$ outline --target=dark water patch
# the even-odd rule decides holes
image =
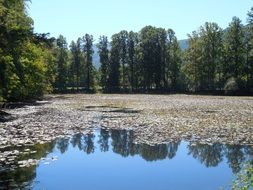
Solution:
[[[99,108],[97,109],[104,108],[108,108],[117,109],[121,107],[113,106],[108,106],[110,105],[106,106],[85,106],[86,109],[94,109]]]
[[[124,109],[120,109],[105,111],[101,111],[105,113],[107,112],[110,113],[127,113],[125,114],[130,113],[140,113],[141,111],[140,110],[136,110],[125,108]]]
[[[234,175],[240,171],[245,162],[253,164],[253,146],[235,146],[219,144],[206,145],[202,144],[192,144],[182,141],[154,145],[140,144],[135,143],[135,133],[130,130],[118,130],[100,129],[95,132],[87,135],[80,134],[76,134],[69,138],[62,138],[50,143],[34,146],[29,148],[34,154],[19,155],[17,160],[35,159],[40,160],[38,166],[32,166],[5,171],[0,172],[0,188],[13,187],[19,188],[42,189],[118,189],[152,189],[216,189],[229,186]],[[21,152],[28,147],[22,147]],[[57,160],[53,161],[55,157]]]
[[[81,111],[96,111],[104,113],[122,113],[126,114],[131,113],[140,113],[141,111],[142,110],[137,110],[129,108],[113,107],[115,106],[110,107],[112,106],[87,106],[83,109],[78,109]],[[104,108],[108,108],[110,110],[104,110]],[[100,109],[102,110],[99,110]]]
[[[79,109],[79,111],[89,112],[91,111],[105,113],[122,113],[126,114],[131,113],[139,113],[142,111],[137,110],[125,109],[111,110],[105,110],[101,111],[94,109]]]
[[[206,110],[205,113],[217,113],[219,111],[213,110]]]

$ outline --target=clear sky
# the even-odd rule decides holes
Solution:
[[[64,35],[69,42],[83,36],[86,33],[92,34],[96,40],[101,35],[105,35],[109,36],[122,30],[132,30],[136,32],[140,30],[143,26],[149,25],[166,28],[172,28],[176,33],[178,39],[185,39],[187,34],[197,29],[206,22],[216,22],[223,28],[227,27],[233,16],[239,17],[245,25],[246,21],[247,13],[253,5],[253,0],[123,0],[38,0],[32,0],[32,3],[29,3],[29,8],[28,12],[34,21],[35,32],[44,33],[49,32],[52,37],[56,37],[60,34]]]

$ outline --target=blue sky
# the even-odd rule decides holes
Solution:
[[[101,35],[105,35],[109,37],[113,34],[118,32],[123,29],[128,30],[138,31],[144,26],[149,25],[166,28],[172,28],[176,33],[178,39],[183,39],[187,38],[187,33],[190,33],[206,22],[216,22],[223,28],[227,27],[233,16],[239,17],[245,25],[246,21],[246,15],[253,4],[252,0],[123,0],[125,1],[117,0],[32,0],[32,3],[29,3],[29,14],[34,20],[34,26],[35,32],[44,33],[50,32],[51,36],[56,37],[60,34],[64,35],[69,42],[83,36],[86,33],[92,34],[96,40]]]

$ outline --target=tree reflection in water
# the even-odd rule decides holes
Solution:
[[[81,150],[88,154],[94,153],[95,149],[95,144],[97,144],[101,152],[107,152],[111,148],[113,152],[119,154],[124,157],[139,155],[147,161],[153,161],[165,159],[169,158],[170,159],[174,158],[181,142],[173,142],[166,144],[151,145],[143,144],[138,144],[134,143],[134,132],[127,130],[116,130],[100,129],[99,134],[98,132],[97,142],[95,142],[95,135],[91,134],[85,135],[77,134],[72,137],[70,141],[73,147],[77,147]],[[236,173],[240,170],[241,164],[247,161],[252,161],[253,153],[253,148],[249,146],[230,145],[216,144],[211,145],[201,144],[195,145],[188,145],[188,154],[193,156],[194,158],[198,160],[207,167],[215,167],[226,158],[230,168]],[[63,153],[68,149],[69,139],[61,139],[57,141],[57,148]]]
[[[109,151],[109,142],[110,134],[108,130],[104,130],[104,129],[100,131],[100,133],[98,143],[100,147],[100,151],[102,152],[105,152]]]
[[[58,151],[59,149],[62,154],[66,152],[68,148],[69,144],[69,138],[65,138],[61,139],[58,139],[57,141],[57,145]]]
[[[108,141],[111,141],[111,145],[112,149],[113,152],[119,154],[124,157],[139,155],[144,159],[147,161],[151,161],[160,160],[168,158],[173,158],[176,154],[180,142],[165,144],[156,145],[152,146],[144,144],[138,144],[134,143],[134,133],[133,131],[125,130],[111,130],[109,131],[105,129],[101,129],[100,132],[98,143],[100,147],[100,151],[108,151],[110,146]]]
[[[180,146],[180,142],[173,142],[166,144],[160,144],[151,146],[146,144],[138,144],[134,143],[134,132],[127,130],[116,130],[100,129],[97,135],[91,134],[84,135],[80,134],[76,134],[70,139],[67,138],[59,139],[53,142],[42,145],[35,145],[33,149],[38,150],[34,155],[29,157],[39,159],[46,156],[46,155],[54,150],[54,147],[60,151],[63,155],[68,149],[70,144],[74,147],[76,147],[87,154],[94,154],[96,147],[102,152],[112,151],[117,154],[119,154],[124,157],[139,155],[146,161],[153,161],[167,159],[173,159],[176,155],[177,151]],[[188,145],[188,155],[189,155],[198,160],[207,167],[215,167],[225,159],[226,159],[230,168],[232,169],[233,173],[238,173],[245,162],[253,164],[253,146],[237,146],[217,144],[209,145],[198,144],[196,145]],[[14,183],[20,187],[22,183],[31,184],[36,176],[36,166],[19,169],[9,172],[11,171],[0,172],[0,189]],[[27,158],[21,158],[19,160],[29,159]]]
[[[187,154],[191,154],[195,159],[197,159],[203,164],[207,167],[214,167],[218,165],[225,157],[229,166],[232,170],[234,174],[238,173],[241,169],[242,165],[247,162],[251,162],[253,166],[253,147],[251,146],[229,145],[216,144],[212,145],[207,145],[199,144],[195,146],[188,146],[189,153]]]
[[[199,144],[195,146],[188,146],[189,153],[187,154],[191,154],[195,159],[197,159],[203,164],[207,167],[213,167],[218,165],[223,159],[223,145],[220,144],[208,145]]]
[[[241,147],[243,146],[235,146],[227,145],[225,150],[225,154],[227,158],[228,162],[229,165],[233,172],[234,173],[235,173],[239,172],[242,166],[241,163],[244,163],[246,158],[245,154],[244,153],[245,150]]]

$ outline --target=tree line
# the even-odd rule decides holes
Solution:
[[[95,76],[97,72],[92,63],[92,57],[94,52],[93,49],[93,36],[88,34],[87,34],[81,38],[78,38],[76,42],[72,41],[68,49],[67,39],[60,35],[55,41],[54,46],[54,50],[56,62],[56,77],[54,85],[54,88],[59,92],[65,91],[69,89],[72,90],[80,90],[85,89],[89,91],[93,90],[95,85]]]
[[[97,71],[92,64],[93,46],[93,36],[88,34],[74,42],[72,41],[70,45],[70,49],[68,49],[67,40],[61,34],[56,40],[56,47],[57,73],[56,77],[55,88],[60,91],[84,89],[90,91],[100,88],[104,92],[145,92],[153,90],[160,90],[177,89],[177,82],[180,73],[181,57],[181,51],[177,39],[173,30],[167,30],[150,26],[146,26],[138,33],[132,31],[128,32],[124,30],[112,36],[111,43],[106,36],[101,36],[97,44],[98,52],[100,59],[100,67]]]
[[[197,30],[188,35],[188,47],[185,51],[180,48],[177,38],[173,30],[149,26],[142,28],[139,32],[127,31],[123,30],[115,34],[109,39],[105,36],[101,36],[96,44],[92,35],[87,34],[68,45],[65,37],[61,35],[57,38],[51,38],[46,34],[36,34],[33,30],[33,21],[26,12],[26,0],[0,0],[0,100],[20,100],[34,98],[53,91],[60,92],[76,91],[80,90],[90,92],[99,90],[106,93],[127,92],[199,92],[207,91],[216,92],[245,92],[249,93],[253,91],[253,7],[248,13],[246,26],[242,24],[240,18],[234,17],[226,29],[222,29],[215,23],[206,23]],[[100,68],[96,69],[93,64],[92,59],[95,45],[97,46],[100,59]]]
[[[234,17],[228,27],[224,31],[215,23],[205,23],[205,25],[200,27],[199,31],[194,31],[189,37],[189,48],[186,50],[184,58],[184,64],[182,67],[182,71],[185,75],[188,87],[193,90],[197,91],[206,90],[244,91],[252,92],[253,88],[253,7],[248,14],[248,25],[243,26],[240,19],[236,17]]]
[[[244,26],[239,18],[234,17],[228,27],[224,30],[215,23],[206,23],[197,30],[188,35],[188,47],[185,51],[180,48],[179,43],[173,30],[147,26],[143,28],[139,32],[127,31],[123,30],[111,36],[111,41],[105,36],[101,36],[98,41],[97,46],[101,64],[98,72],[92,67],[89,77],[87,71],[82,70],[84,75],[92,81],[91,85],[82,85],[89,89],[100,88],[104,92],[188,92],[211,92],[218,93],[241,92],[252,93],[253,89],[253,8],[248,12],[247,25]],[[87,58],[89,55],[82,47],[86,45],[77,45],[80,47],[78,51],[82,58],[76,60],[83,60],[83,67],[90,68]],[[68,87],[74,86],[63,76]],[[71,58],[73,59],[72,42],[70,47],[72,54]],[[78,39],[76,44],[83,44],[78,42],[83,40]],[[69,64],[69,68],[74,65],[74,62]],[[70,80],[74,78],[72,73],[69,78]]]

